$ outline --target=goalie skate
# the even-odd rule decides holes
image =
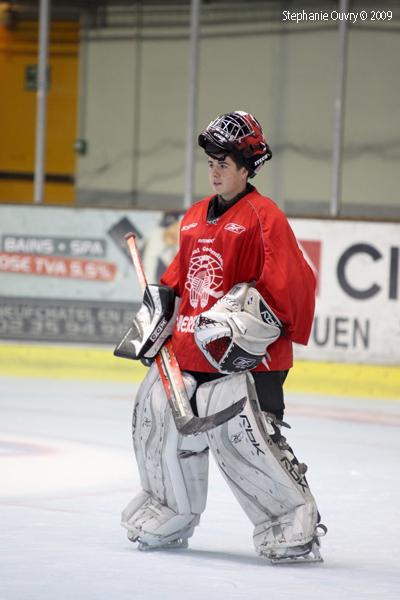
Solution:
[[[138,544],[138,551],[145,551],[169,550],[174,549],[188,549],[188,538],[193,535],[194,528],[200,519],[197,519],[196,522],[182,530],[179,537],[167,539],[164,537],[154,537],[149,541],[144,541],[140,536],[139,532],[128,531],[128,539],[133,542]]]
[[[281,551],[274,551],[267,554],[260,552],[260,555],[268,558],[273,565],[284,564],[299,564],[324,562],[320,552],[320,543],[319,538],[325,535],[327,531],[326,525],[321,524],[317,524],[317,532],[312,541],[307,544],[282,549]],[[322,530],[319,533],[318,529]]]
[[[172,540],[169,542],[158,545],[150,545],[143,542],[138,541],[138,550],[146,552],[151,551],[165,550],[180,549],[187,549],[189,544],[187,538],[177,538],[176,540]]]

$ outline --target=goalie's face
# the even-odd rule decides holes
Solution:
[[[210,183],[214,191],[221,196],[224,200],[229,201],[242,192],[243,192],[247,184],[248,172],[244,167],[239,167],[229,155],[228,155],[220,159],[208,157],[208,170]]]

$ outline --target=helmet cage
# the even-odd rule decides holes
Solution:
[[[254,135],[254,129],[250,127],[250,123],[243,117],[235,113],[230,113],[220,116],[211,122],[207,129],[215,140],[217,142],[219,141],[225,144],[228,143],[240,143],[245,136]]]
[[[236,111],[234,112],[225,114],[218,117],[209,124],[205,131],[200,134],[198,142],[205,152],[214,158],[218,158],[222,154],[233,154],[237,161],[245,166],[249,172],[249,177],[253,177],[265,161],[269,160],[273,156],[266,141],[260,124],[255,117],[242,111]]]

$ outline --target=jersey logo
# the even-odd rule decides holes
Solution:
[[[210,297],[218,299],[223,296],[223,292],[222,288],[223,282],[223,260],[221,255],[210,248],[202,247],[202,255],[197,247],[193,252],[190,259],[185,287],[189,292],[189,298],[190,304],[194,309],[199,306],[203,309],[207,306]]]
[[[199,224],[196,222],[194,222],[187,225],[184,225],[181,229],[182,231],[186,231],[191,229],[192,228],[196,227]]]
[[[232,222],[225,225],[224,229],[230,231],[234,233],[239,234],[243,233],[243,232],[247,229],[243,226]]]

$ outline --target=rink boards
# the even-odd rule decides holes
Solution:
[[[0,208],[0,340],[52,343],[103,344],[116,345],[128,328],[141,300],[141,295],[124,239],[126,232],[133,231],[136,235],[148,280],[155,283],[175,255],[179,233],[180,213],[174,212],[104,209],[12,206]],[[322,219],[291,218],[290,222],[304,255],[315,273],[317,288],[315,316],[308,347],[296,346],[294,355],[300,360],[356,364],[400,365],[400,223]],[[207,273],[204,281],[212,279],[213,273]]]
[[[91,380],[139,383],[145,375],[147,370],[141,363],[114,357],[112,348],[99,348],[68,346],[34,345],[6,343],[0,346],[0,376],[79,380]],[[400,369],[395,366],[366,365],[308,361],[297,360],[285,384],[285,389],[290,392],[348,397],[400,400]]]

